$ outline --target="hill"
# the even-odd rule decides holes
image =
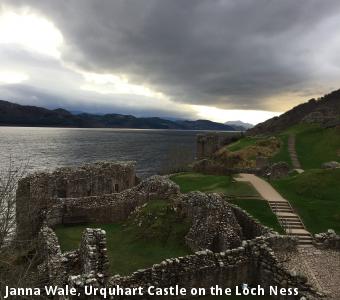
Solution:
[[[248,129],[252,128],[255,126],[252,124],[243,122],[239,120],[235,120],[237,121],[228,121],[223,124],[233,127],[236,130],[240,131],[244,131]]]
[[[149,129],[168,129],[191,130],[210,130],[233,131],[233,127],[227,125],[206,120],[188,121],[173,121],[156,117],[138,118],[131,115],[112,114],[98,115],[85,113],[77,114],[73,114],[65,109],[59,108],[54,110],[50,110],[45,108],[33,106],[26,106],[13,103],[6,101],[0,100],[0,126],[35,126],[58,127],[98,128],[126,128]]]
[[[336,90],[317,100],[316,99],[312,99],[305,103],[299,105],[279,116],[268,120],[255,126],[247,131],[247,134],[251,135],[268,134],[280,132],[289,128],[302,122],[311,123],[317,123],[321,124],[325,127],[330,127],[337,124],[340,124],[340,90]]]

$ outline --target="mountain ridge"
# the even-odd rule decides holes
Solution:
[[[279,132],[289,128],[290,127],[302,122],[311,123],[319,123],[326,127],[340,124],[340,89],[338,89],[317,99],[313,98],[303,103],[298,105],[279,116],[270,119],[258,124],[254,127],[247,130],[247,134],[250,135],[267,134]]]
[[[62,108],[53,109],[53,110],[41,107],[28,105],[22,105],[4,100],[0,100],[0,126],[23,126],[62,127],[85,128],[123,128],[146,129],[167,129],[190,130],[207,130],[230,131],[234,131],[233,127],[227,125],[206,120],[201,120],[191,121],[189,120],[173,121],[156,117],[137,117],[130,115],[125,115],[112,113],[103,115],[92,114],[88,113],[73,114],[69,111]]]

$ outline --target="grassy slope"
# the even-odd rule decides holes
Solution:
[[[235,182],[231,176],[225,176],[205,175],[197,173],[181,173],[170,177],[174,182],[179,185],[182,193],[186,193],[191,191],[214,192],[219,192],[223,193],[227,195],[244,196],[253,196],[260,197],[256,190],[252,186],[247,183],[243,182]]]
[[[242,208],[257,219],[258,220],[264,225],[273,229],[281,234],[285,234],[281,226],[271,210],[267,201],[255,199],[245,200],[241,199],[239,200],[234,200],[231,202]]]
[[[304,169],[313,169],[321,167],[322,163],[330,161],[340,161],[340,133],[339,129],[333,128],[323,128],[318,125],[306,124],[301,124],[292,127],[284,132],[283,135],[295,134],[296,138],[296,150],[301,164]]]
[[[237,141],[227,146],[227,149],[232,152],[241,150],[249,146],[251,146],[255,144],[260,139],[256,138],[248,137],[243,137]]]
[[[273,186],[276,187],[281,194],[288,199],[298,212],[308,229],[314,233],[323,232],[330,228],[332,228],[340,234],[340,169],[335,169],[333,170],[309,170],[302,174],[283,179],[273,182]]]
[[[288,150],[288,134],[282,134],[277,136],[277,138],[279,138],[281,142],[281,146],[279,152],[274,155],[271,159],[271,160],[273,163],[282,162],[282,161],[287,162],[291,167],[292,165],[292,164],[290,156]]]
[[[172,176],[171,179],[180,186],[182,192],[185,193],[192,191],[213,192],[221,192],[227,195],[231,195],[240,197],[240,199],[234,200],[233,203],[241,207],[265,225],[270,227],[279,232],[283,232],[275,216],[271,211],[266,201],[258,199],[253,199],[247,200],[241,198],[248,196],[260,197],[256,190],[250,185],[244,182],[234,182],[231,176],[224,176],[206,175],[194,173],[182,173],[177,175]]]
[[[69,226],[59,226],[55,229],[63,251],[71,250],[79,247],[80,238],[83,230],[88,227],[98,227],[106,230],[107,236],[107,240],[108,254],[110,262],[110,269],[113,274],[128,274],[140,268],[149,267],[167,258],[182,256],[190,253],[189,249],[186,247],[184,238],[189,229],[189,224],[178,216],[169,206],[165,201],[152,201],[138,213],[135,219],[130,219],[123,224],[92,224]]]
[[[322,163],[330,161],[340,161],[340,157],[338,151],[340,151],[340,131],[334,128],[326,129],[318,127],[311,127],[307,129],[297,133],[296,142],[296,150],[300,161],[304,169],[321,168]]]

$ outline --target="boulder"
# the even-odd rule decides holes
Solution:
[[[285,162],[279,162],[274,164],[267,170],[267,174],[266,175],[272,180],[280,179],[281,178],[286,177],[290,174],[289,173],[291,170],[290,166]]]
[[[332,161],[324,163],[322,165],[323,170],[324,169],[331,169],[340,168],[340,163],[336,161]]]

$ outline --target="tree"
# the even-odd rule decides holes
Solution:
[[[25,176],[27,168],[27,163],[15,163],[13,159],[10,157],[8,165],[4,170],[0,170],[0,249],[7,243],[11,240],[15,232],[15,222],[16,224],[15,214],[16,192],[18,181]]]

